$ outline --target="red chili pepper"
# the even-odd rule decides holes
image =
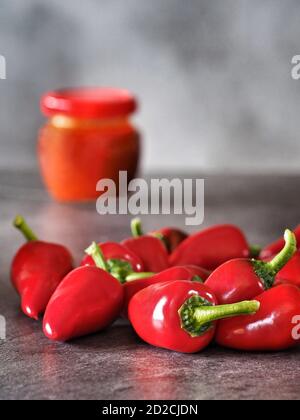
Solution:
[[[248,351],[277,351],[291,348],[299,344],[300,340],[299,334],[293,334],[296,322],[299,322],[300,308],[300,290],[292,285],[282,285],[264,292],[255,299],[260,303],[260,309],[255,315],[244,317],[238,317],[233,319],[220,321],[217,329],[216,340],[219,345],[239,350]]]
[[[207,347],[213,339],[216,325],[215,321],[227,317],[254,313],[258,310],[259,305],[256,301],[250,302],[242,302],[238,304],[221,306],[216,306],[217,302],[216,298],[205,285],[196,282],[184,281],[176,281],[171,283],[161,283],[147,287],[135,295],[131,300],[129,306],[129,318],[135,331],[145,342],[158,347],[185,353],[195,353]]]
[[[99,246],[102,252],[108,266],[108,272],[113,275],[123,283],[128,275],[135,273],[139,273],[145,271],[143,263],[139,257],[124,246],[118,243],[110,242],[100,243]],[[81,266],[89,265],[94,266],[95,264],[93,258],[87,255],[81,263]]]
[[[29,227],[23,217],[19,216],[14,221],[14,226],[20,230],[28,241],[18,252],[14,258],[12,263],[11,274],[12,283],[19,294],[21,298],[21,307],[23,312],[31,318],[37,320],[40,314],[44,313],[47,305],[53,293],[66,274],[73,269],[73,260],[69,251],[62,245],[39,241],[37,237]]]
[[[265,262],[252,259],[235,259],[227,262],[214,271],[209,277],[205,284],[216,294],[219,303],[224,304],[234,303],[243,300],[251,299],[260,294],[274,285],[276,275],[292,257],[296,251],[296,239],[294,234],[287,229],[284,236],[286,244],[281,252],[269,262]]]
[[[94,258],[95,266],[84,266],[74,270],[66,276],[53,295],[47,307],[44,318],[44,333],[49,339],[59,341],[67,341],[71,339],[99,331],[107,327],[119,316],[122,309],[124,294],[123,287],[118,280],[106,271],[108,268],[98,245],[95,242],[86,252]]]
[[[262,260],[267,260],[271,258],[279,252],[283,248],[284,244],[284,241],[281,237],[280,239],[271,244],[270,244],[261,250],[259,257]],[[299,224],[294,231],[294,233],[296,237],[297,243],[300,244],[300,226]]]
[[[213,270],[225,262],[234,258],[247,258],[250,254],[250,250],[245,237],[240,229],[232,225],[219,225],[204,230],[200,232],[190,236],[180,244],[170,256],[170,266],[186,265],[189,264],[201,266],[209,270]]]
[[[169,267],[168,253],[166,248],[162,241],[154,236],[149,236],[145,235],[143,236],[134,237],[123,241],[122,244],[123,245],[140,258],[144,266],[144,270],[150,272],[157,273],[163,271]]]
[[[128,308],[130,301],[134,295],[143,289],[151,285],[164,282],[168,282],[180,280],[201,281],[199,282],[206,280],[209,275],[208,271],[199,267],[193,266],[184,266],[180,267],[173,267],[151,276],[151,273],[141,273],[133,274],[128,276],[124,285],[124,292],[125,296],[124,301],[124,308],[123,313],[126,318],[128,315]]]
[[[170,227],[166,227],[149,233],[149,235],[156,237],[161,240],[162,240],[168,251],[170,253],[174,251],[180,243],[188,237],[187,233],[184,232],[176,228]],[[137,237],[144,236],[141,220],[138,218],[134,218],[131,223],[131,229],[133,237]]]

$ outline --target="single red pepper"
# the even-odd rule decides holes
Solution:
[[[238,228],[232,225],[217,225],[190,236],[181,243],[170,256],[170,265],[174,266],[191,264],[200,266],[209,270],[213,270],[225,262],[234,258],[247,258],[250,254],[250,248],[242,231]]]
[[[210,275],[205,284],[216,294],[219,304],[226,304],[238,302],[242,300],[246,300],[251,299],[260,294],[274,285],[276,275],[293,256],[296,251],[296,239],[294,234],[287,229],[284,236],[286,243],[284,247],[278,255],[268,262],[251,259],[234,259],[223,264]]]
[[[150,273],[139,273],[133,274],[128,276],[124,285],[124,306],[123,313],[126,318],[128,315],[128,308],[130,301],[134,295],[143,289],[151,285],[164,282],[168,282],[180,280],[200,281],[204,282],[209,275],[208,271],[199,267],[193,266],[184,266],[180,267],[173,267],[165,270],[157,274],[153,275]]]
[[[45,334],[49,339],[59,341],[67,341],[74,338],[94,333],[103,329],[110,325],[119,316],[122,309],[124,294],[123,287],[119,281],[106,271],[108,268],[98,245],[94,242],[91,247],[86,252],[95,259],[95,266],[84,266],[76,269],[69,273],[58,287],[52,297],[45,312],[43,328]]]
[[[256,301],[250,302],[242,302],[234,305],[216,306],[217,302],[216,298],[206,286],[197,282],[185,281],[175,281],[175,282],[161,283],[150,286],[136,294],[131,300],[129,306],[129,318],[133,327],[142,340],[154,346],[185,353],[194,353],[203,349],[208,346],[214,337],[216,325],[216,321],[223,318],[245,314],[253,314],[258,310],[259,305]]]
[[[13,285],[21,297],[21,307],[24,314],[33,319],[38,320],[39,315],[43,314],[52,295],[67,273],[73,269],[73,259],[70,253],[64,246],[56,244],[40,241],[27,224],[23,217],[17,216],[14,222],[14,226],[22,232],[28,242],[20,248],[13,260],[11,270],[11,280]]]
[[[179,229],[172,227],[166,227],[149,233],[149,235],[156,237],[161,240],[162,240],[167,249],[169,253],[172,253],[178,246],[184,240],[188,237],[188,234]],[[132,220],[131,227],[133,237],[137,237],[144,236],[141,220],[138,218]]]
[[[276,241],[270,244],[261,250],[259,257],[262,260],[266,260],[270,259],[280,252],[284,245],[284,240],[281,238]],[[299,224],[294,231],[295,236],[298,244],[300,244],[300,226]]]
[[[169,266],[169,256],[166,248],[162,241],[156,237],[152,236],[145,235],[126,239],[122,243],[125,247],[138,256],[141,260],[144,266],[144,270],[148,272],[158,273],[168,268]]]
[[[128,275],[135,273],[139,273],[145,271],[143,263],[139,257],[124,246],[118,243],[110,242],[100,243],[99,246],[100,247],[107,264],[108,268],[108,272],[115,276],[119,280],[123,283]],[[82,261],[80,266],[89,265],[95,266],[94,261],[92,257],[87,254]]]
[[[300,305],[300,290],[296,287],[292,285],[281,285],[265,292],[255,298],[260,304],[260,308],[256,314],[250,317],[239,317],[228,320],[223,320],[219,322],[216,336],[216,342],[220,345],[234,349],[246,351],[276,351],[285,350],[296,346],[300,343],[299,327],[296,332],[296,323],[299,323]]]

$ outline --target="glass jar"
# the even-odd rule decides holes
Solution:
[[[41,104],[42,111],[49,119],[45,126],[40,131],[38,146],[38,154],[41,171],[44,181],[49,192],[58,201],[79,201],[96,199],[100,194],[96,190],[96,186],[99,180],[106,178],[113,180],[118,189],[119,171],[128,171],[128,182],[135,176],[138,165],[140,148],[139,133],[131,123],[129,117],[137,108],[137,102],[133,95],[124,90],[107,88],[84,88],[80,89],[69,89],[49,92],[42,97]]]

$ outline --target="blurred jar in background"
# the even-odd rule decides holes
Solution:
[[[138,132],[130,121],[130,117],[137,108],[137,102],[134,96],[126,90],[107,88],[82,88],[61,90],[46,93],[42,98],[41,103],[42,112],[49,118],[48,122],[40,131],[38,147],[38,154],[42,176],[49,192],[58,201],[76,201],[93,200],[99,196],[96,187],[98,181],[104,178],[112,179],[118,187],[119,171],[128,171],[128,182],[135,176],[138,165],[140,145]]]

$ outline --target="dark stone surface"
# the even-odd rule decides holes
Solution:
[[[299,350],[268,354],[252,354],[240,353],[213,347],[200,354],[192,355],[183,355],[149,347],[140,341],[125,322],[119,322],[105,332],[77,340],[71,344],[53,344],[42,335],[41,324],[27,319],[18,311],[18,298],[9,283],[9,269],[11,258],[22,241],[19,234],[11,226],[11,220],[16,213],[24,213],[41,237],[63,242],[72,248],[76,258],[80,258],[82,251],[92,240],[121,239],[128,234],[129,217],[101,217],[96,214],[95,205],[64,205],[51,202],[41,188],[35,175],[14,174],[0,172],[0,221],[1,242],[0,265],[0,313],[7,319],[7,341],[0,343],[0,399],[216,399],[299,399],[300,389]],[[266,242],[277,237],[284,227],[296,225],[299,221],[300,205],[298,194],[300,187],[300,177],[289,177],[212,176],[207,178],[205,225],[221,222],[235,222],[245,229],[251,242]],[[168,222],[184,227],[183,217],[149,217],[144,220],[146,230]]]

